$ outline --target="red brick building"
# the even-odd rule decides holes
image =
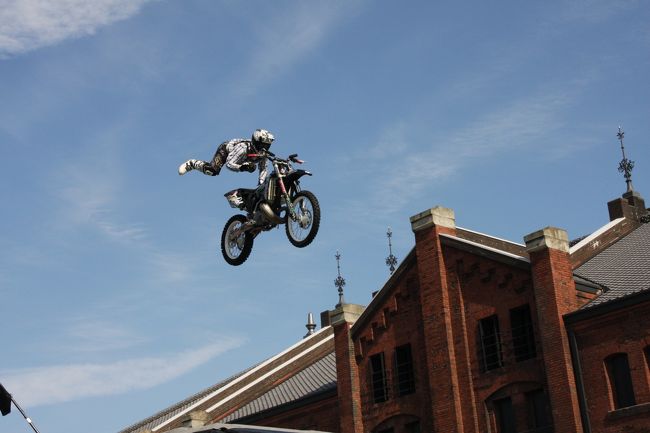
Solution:
[[[548,227],[525,236],[522,245],[457,227],[453,210],[436,207],[411,217],[415,246],[367,307],[343,303],[322,316],[322,329],[268,361],[223,382],[122,432],[131,433],[167,431],[178,426],[228,422],[347,433],[407,433],[426,432],[475,433],[650,432],[650,227],[646,205],[637,193],[631,192],[608,204],[611,221],[593,234],[571,245],[565,230]]]

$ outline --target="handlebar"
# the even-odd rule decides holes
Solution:
[[[252,158],[261,157],[266,157],[272,161],[283,162],[287,162],[289,161],[300,164],[304,163],[304,161],[297,158],[298,154],[292,154],[287,157],[287,159],[278,158],[273,152],[269,151],[262,151],[264,152],[259,152],[255,154],[248,154],[247,156]]]

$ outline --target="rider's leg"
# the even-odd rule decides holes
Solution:
[[[180,165],[178,171],[179,175],[183,175],[189,171],[194,170],[198,170],[207,175],[214,176],[218,175],[226,159],[227,155],[226,143],[224,141],[218,148],[210,162],[193,159],[191,159]]]
[[[226,142],[219,145],[211,161],[210,165],[213,172],[217,175],[220,173],[222,167],[226,160],[227,156]]]
[[[189,171],[194,170],[198,170],[207,175],[214,176],[217,174],[212,168],[211,163],[204,161],[194,159],[190,159],[179,166],[178,171],[179,175],[183,175]]]

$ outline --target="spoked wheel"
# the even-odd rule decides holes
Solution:
[[[221,238],[221,248],[223,256],[227,263],[234,266],[240,265],[246,261],[252,251],[253,243],[253,235],[248,232],[239,232],[247,219],[244,215],[235,215],[227,221],[224,227]]]
[[[308,191],[300,191],[293,197],[292,204],[296,217],[295,221],[287,212],[286,233],[289,240],[294,246],[301,248],[310,244],[313,240],[318,232],[320,221],[320,209],[318,201],[314,194]]]

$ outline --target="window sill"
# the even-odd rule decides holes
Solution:
[[[608,420],[616,420],[640,414],[650,413],[650,403],[642,403],[636,405],[618,409],[608,412],[606,418]]]

